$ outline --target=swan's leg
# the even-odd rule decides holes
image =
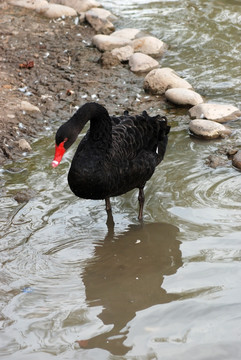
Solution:
[[[145,199],[144,192],[143,188],[139,188],[139,193],[138,197],[139,205],[139,212],[138,219],[141,220],[143,219],[143,211],[144,203]]]
[[[111,198],[106,198],[105,201],[106,206],[107,218],[106,225],[107,223],[108,229],[109,231],[114,229],[114,222],[112,214],[110,199]]]
[[[110,198],[106,198],[105,201],[106,206],[106,210],[107,212],[111,210],[111,207]]]
[[[113,232],[115,223],[114,222],[114,221],[111,209],[107,211],[107,218],[106,222],[108,229],[108,234],[114,233]]]

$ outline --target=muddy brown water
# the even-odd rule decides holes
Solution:
[[[54,171],[50,166],[54,150],[52,129],[32,144],[33,152],[18,163],[6,165],[0,175],[5,187],[1,200],[0,215],[0,260],[0,299],[1,303],[0,358],[5,359],[164,359],[239,359],[241,354],[241,292],[240,288],[241,270],[241,174],[231,166],[231,162],[215,170],[204,164],[208,156],[215,153],[222,147],[240,145],[240,120],[229,124],[235,130],[232,138],[213,141],[203,141],[190,137],[187,130],[188,119],[184,111],[171,108],[168,115],[172,126],[166,157],[146,186],[146,205],[143,225],[137,221],[137,190],[112,200],[115,226],[107,226],[104,202],[78,199],[69,191],[66,176],[75,148],[69,150],[60,166]],[[183,72],[191,83],[214,101],[230,102],[240,107],[240,58],[240,40],[238,34],[240,27],[240,5],[238,1],[170,1],[150,2],[142,0],[141,2],[127,1],[129,6],[107,1],[102,3],[121,15],[120,22],[126,26],[143,27],[157,34],[163,34],[172,46],[163,61]],[[32,188],[35,195],[29,202],[19,204],[12,198],[16,191]]]

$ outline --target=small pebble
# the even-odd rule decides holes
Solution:
[[[34,191],[30,189],[25,189],[27,190],[23,190],[18,192],[14,195],[14,199],[19,203],[27,203],[30,199],[34,197],[35,195]]]
[[[212,168],[217,169],[215,168],[223,166],[227,165],[228,161],[228,160],[221,157],[222,156],[215,155],[211,155],[207,158],[206,163],[207,165]]]
[[[18,144],[19,148],[23,151],[31,151],[32,149],[29,143],[24,139],[20,139],[18,142]]]

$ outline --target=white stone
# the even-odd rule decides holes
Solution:
[[[93,28],[98,32],[104,33],[105,34],[109,34],[115,30],[113,23],[110,21],[115,21],[116,17],[109,11],[101,8],[94,8],[86,12],[86,19]]]
[[[37,112],[35,111],[40,112],[40,109],[36,106],[32,104],[27,101],[21,101],[21,102],[20,106],[23,111],[35,112]]]
[[[128,39],[123,38],[119,37],[112,36],[100,34],[96,34],[92,39],[92,43],[101,51],[110,51],[116,48],[126,46],[124,45],[129,45],[131,41]]]
[[[121,37],[131,40],[135,39],[140,33],[141,35],[141,30],[134,28],[123,28],[125,29],[118,30],[112,33],[110,36],[114,36]]]
[[[134,72],[146,72],[151,70],[159,66],[159,65],[158,61],[157,61],[148,55],[140,53],[134,53],[130,58],[129,62],[130,70]]]
[[[133,40],[131,45],[133,46],[135,52],[140,52],[149,55],[162,55],[167,48],[167,45],[162,41],[152,36],[146,36],[144,37],[143,37]]]
[[[191,118],[204,118],[209,120],[213,120],[220,123],[232,120],[234,120],[238,119],[241,115],[241,111],[236,107],[232,105],[228,104],[222,104],[202,103],[204,104],[197,105],[188,110]]]
[[[34,10],[37,8],[45,8],[47,9],[49,4],[47,0],[9,0],[8,2],[12,5],[18,6]]]
[[[199,94],[192,90],[184,88],[171,88],[173,89],[168,89],[165,93],[167,100],[177,105],[193,105],[193,106],[198,104],[203,103],[203,98]]]
[[[111,51],[112,55],[116,56],[122,63],[122,61],[124,62],[129,60],[131,56],[132,54],[133,56],[134,51],[132,47],[133,46],[128,45],[118,48],[116,48]]]
[[[111,21],[116,21],[117,19],[117,17],[112,13],[108,10],[101,8],[96,8],[96,7],[91,9],[85,14],[93,14],[93,16],[96,16],[100,18],[107,19]]]
[[[189,128],[192,133],[198,136],[202,137],[206,139],[213,139],[226,136],[231,134],[232,131],[223,125],[216,122],[210,120],[196,119],[190,121]]]
[[[58,18],[64,16],[77,16],[77,11],[72,8],[67,6],[56,4],[49,4],[47,8],[45,7],[39,7],[35,10],[39,13],[44,16],[48,18]]]
[[[18,142],[18,144],[19,148],[23,151],[31,151],[32,149],[29,143],[24,139],[20,139]]]
[[[68,6],[76,10],[78,13],[85,12],[92,8],[96,7],[100,7],[101,5],[100,3],[94,0],[50,0],[49,2],[63,5]]]
[[[144,81],[144,89],[149,91],[154,94],[164,94],[168,88],[181,88],[192,89],[192,86],[185,80],[179,77],[175,71],[173,69],[169,68],[162,68],[158,69],[155,69],[148,73],[145,78]]]

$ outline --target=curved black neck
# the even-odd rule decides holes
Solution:
[[[74,115],[62,126],[64,128],[63,130],[71,131],[71,136],[69,136],[69,140],[68,147],[71,146],[87,122],[90,121],[89,138],[90,141],[102,143],[102,147],[109,147],[111,143],[112,139],[112,127],[111,120],[107,111],[103,106],[97,103],[91,102],[92,103],[87,103],[78,109]]]
[[[89,135],[89,139],[95,141],[93,142],[100,141],[104,143],[109,144],[110,144],[112,139],[112,127],[111,120],[107,111],[104,107],[99,104],[94,103],[90,103],[91,105],[91,113],[90,124]]]

